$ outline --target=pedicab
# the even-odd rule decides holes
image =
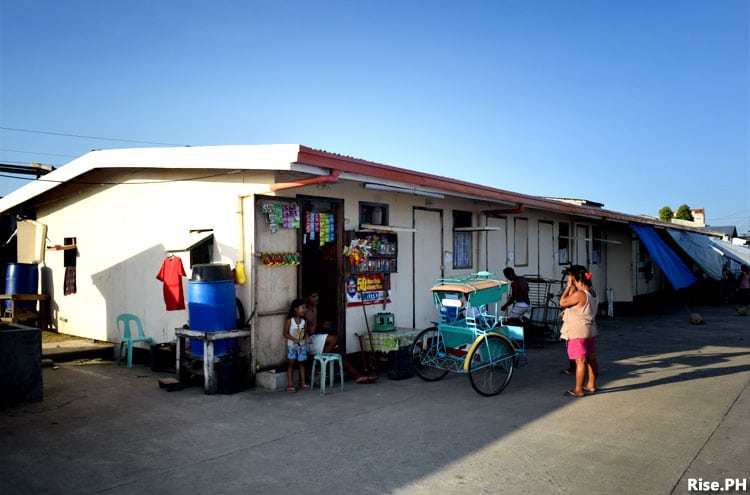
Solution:
[[[502,297],[509,289],[508,282],[492,279],[493,273],[479,272],[457,278],[440,279],[430,290],[440,317],[439,321],[433,321],[434,326],[421,331],[411,346],[411,362],[415,372],[421,379],[430,382],[440,380],[450,372],[469,375],[470,382],[476,392],[484,396],[493,396],[502,392],[510,382],[515,367],[527,360],[522,326],[508,325],[504,316],[499,311]]]

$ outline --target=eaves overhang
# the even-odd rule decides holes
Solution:
[[[519,193],[417,171],[400,168],[316,149],[296,144],[244,145],[121,149],[92,151],[78,158],[0,199],[0,214],[14,213],[25,207],[33,207],[39,197],[64,184],[74,184],[82,177],[96,171],[104,172],[108,169],[211,169],[231,171],[256,170],[299,172],[309,177],[328,176],[322,179],[292,181],[278,187],[293,187],[319,181],[357,180],[406,185],[413,190],[433,191],[449,196],[488,201],[488,214],[518,214],[523,211],[534,210],[564,214],[593,223],[630,223],[697,231],[705,234],[706,230],[674,225],[655,218],[621,213],[599,208]]]
[[[515,214],[528,209],[566,214],[595,223],[615,222],[624,224],[633,223],[665,228],[675,228],[673,224],[653,218],[616,212],[595,207],[582,205],[514,192],[417,171],[409,170],[301,146],[297,163],[338,170],[341,172],[402,183],[433,190],[449,195],[482,199],[511,206],[505,214]]]
[[[238,145],[186,147],[162,147],[95,150],[79,157],[38,179],[27,184],[0,199],[0,214],[15,213],[22,209],[33,206],[39,197],[62,185],[74,184],[78,181],[85,183],[84,177],[94,172],[112,169],[134,169],[211,170],[273,170],[290,171],[297,158],[300,146],[296,144],[280,144],[276,145]]]

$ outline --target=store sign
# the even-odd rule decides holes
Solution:
[[[362,274],[352,275],[346,279],[346,285],[347,307],[384,303],[390,302],[390,291],[386,286],[384,274],[372,273],[367,274]]]

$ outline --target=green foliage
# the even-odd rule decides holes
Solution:
[[[684,204],[680,206],[675,214],[675,218],[682,220],[695,221],[691,211],[689,205]]]
[[[671,222],[671,221],[673,217],[673,210],[668,206],[663,206],[659,211],[659,218],[663,221],[667,222]]]

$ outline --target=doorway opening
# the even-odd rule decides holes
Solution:
[[[343,199],[298,196],[301,209],[301,224],[298,241],[300,255],[299,288],[302,296],[314,291],[319,294],[318,323],[331,322],[330,333],[337,335],[339,344],[345,348],[344,307],[345,309],[342,277],[343,269]]]

